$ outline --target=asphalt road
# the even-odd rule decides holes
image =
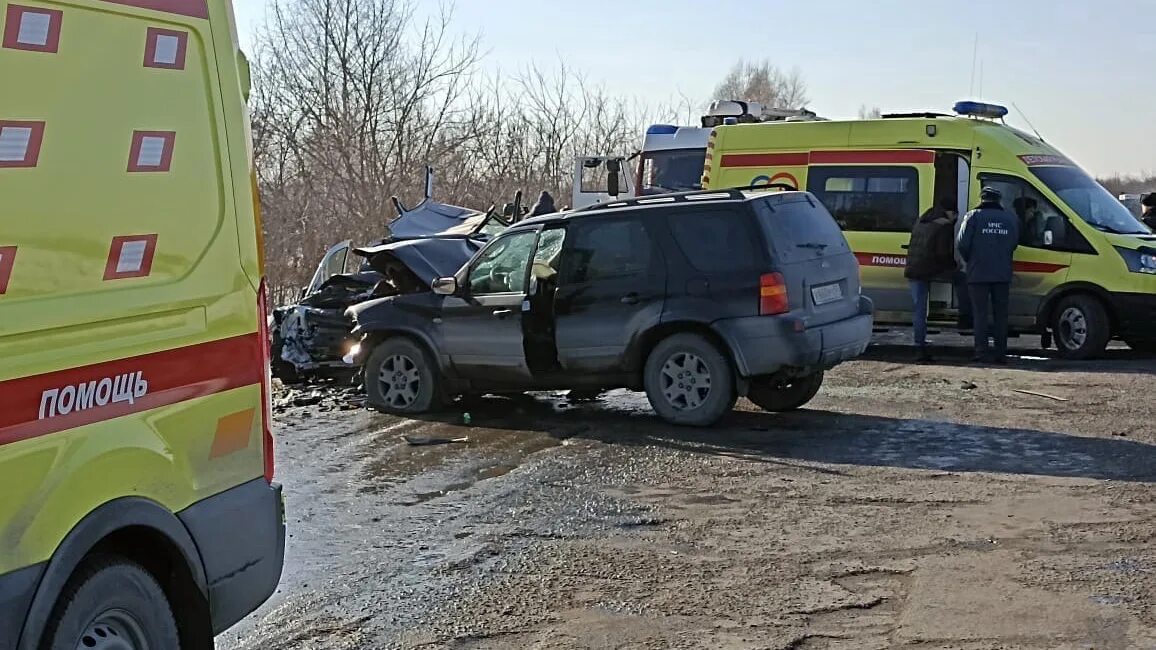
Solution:
[[[966,348],[943,347],[940,365],[908,365],[912,352],[883,335],[864,360],[835,369],[811,408],[790,415],[763,415],[747,404],[713,430],[677,429],[659,422],[640,395],[617,391],[590,403],[571,404],[559,393],[471,404],[467,426],[461,408],[424,421],[373,415],[332,389],[320,404],[288,408],[278,415],[278,474],[286,489],[290,535],[283,584],[270,602],[218,640],[218,649],[591,647],[830,648],[1156,648],[1152,541],[1156,533],[1156,406],[1156,362],[1114,350],[1105,361],[1075,365],[1033,351],[1033,340],[1020,341],[1020,359],[1005,369],[965,366]],[[434,439],[468,438],[467,442],[413,446],[402,437]]]

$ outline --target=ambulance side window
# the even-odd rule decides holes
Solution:
[[[812,166],[808,173],[808,190],[820,199],[844,231],[877,232],[910,232],[919,215],[919,192],[918,171],[912,167],[883,166],[875,167],[862,166],[842,167]]]
[[[1002,204],[1005,209],[1016,215],[1020,223],[1020,245],[1031,248],[1080,252],[1087,252],[1090,246],[1057,207],[1026,180],[1012,176],[983,174],[980,178],[981,186],[991,186],[1000,191],[1003,197]]]

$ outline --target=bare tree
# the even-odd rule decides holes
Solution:
[[[882,111],[878,106],[869,108],[867,105],[861,105],[858,111],[858,118],[863,120],[874,119],[878,119],[882,117]]]
[[[784,71],[767,60],[752,62],[739,59],[715,88],[712,98],[721,100],[730,99],[759,102],[772,107],[797,109],[805,107],[808,101],[806,84],[798,70]]]

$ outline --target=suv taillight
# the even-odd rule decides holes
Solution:
[[[760,315],[777,315],[789,312],[789,304],[787,288],[783,275],[776,272],[761,275],[760,280]]]
[[[261,371],[262,431],[264,463],[264,476],[267,482],[272,483],[275,471],[274,444],[271,428],[272,415],[271,406],[271,374],[270,360],[271,356],[267,304],[267,291],[265,279],[261,279],[257,298],[258,320],[258,333],[261,352],[260,356],[263,367]]]

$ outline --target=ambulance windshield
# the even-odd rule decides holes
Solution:
[[[1091,226],[1104,232],[1119,234],[1149,234],[1150,230],[1144,225],[1115,197],[1079,168],[1067,166],[1033,166],[1030,170],[1067,205]]]
[[[705,160],[705,149],[678,149],[643,152],[641,160],[641,194],[646,195],[691,191],[700,189]]]

